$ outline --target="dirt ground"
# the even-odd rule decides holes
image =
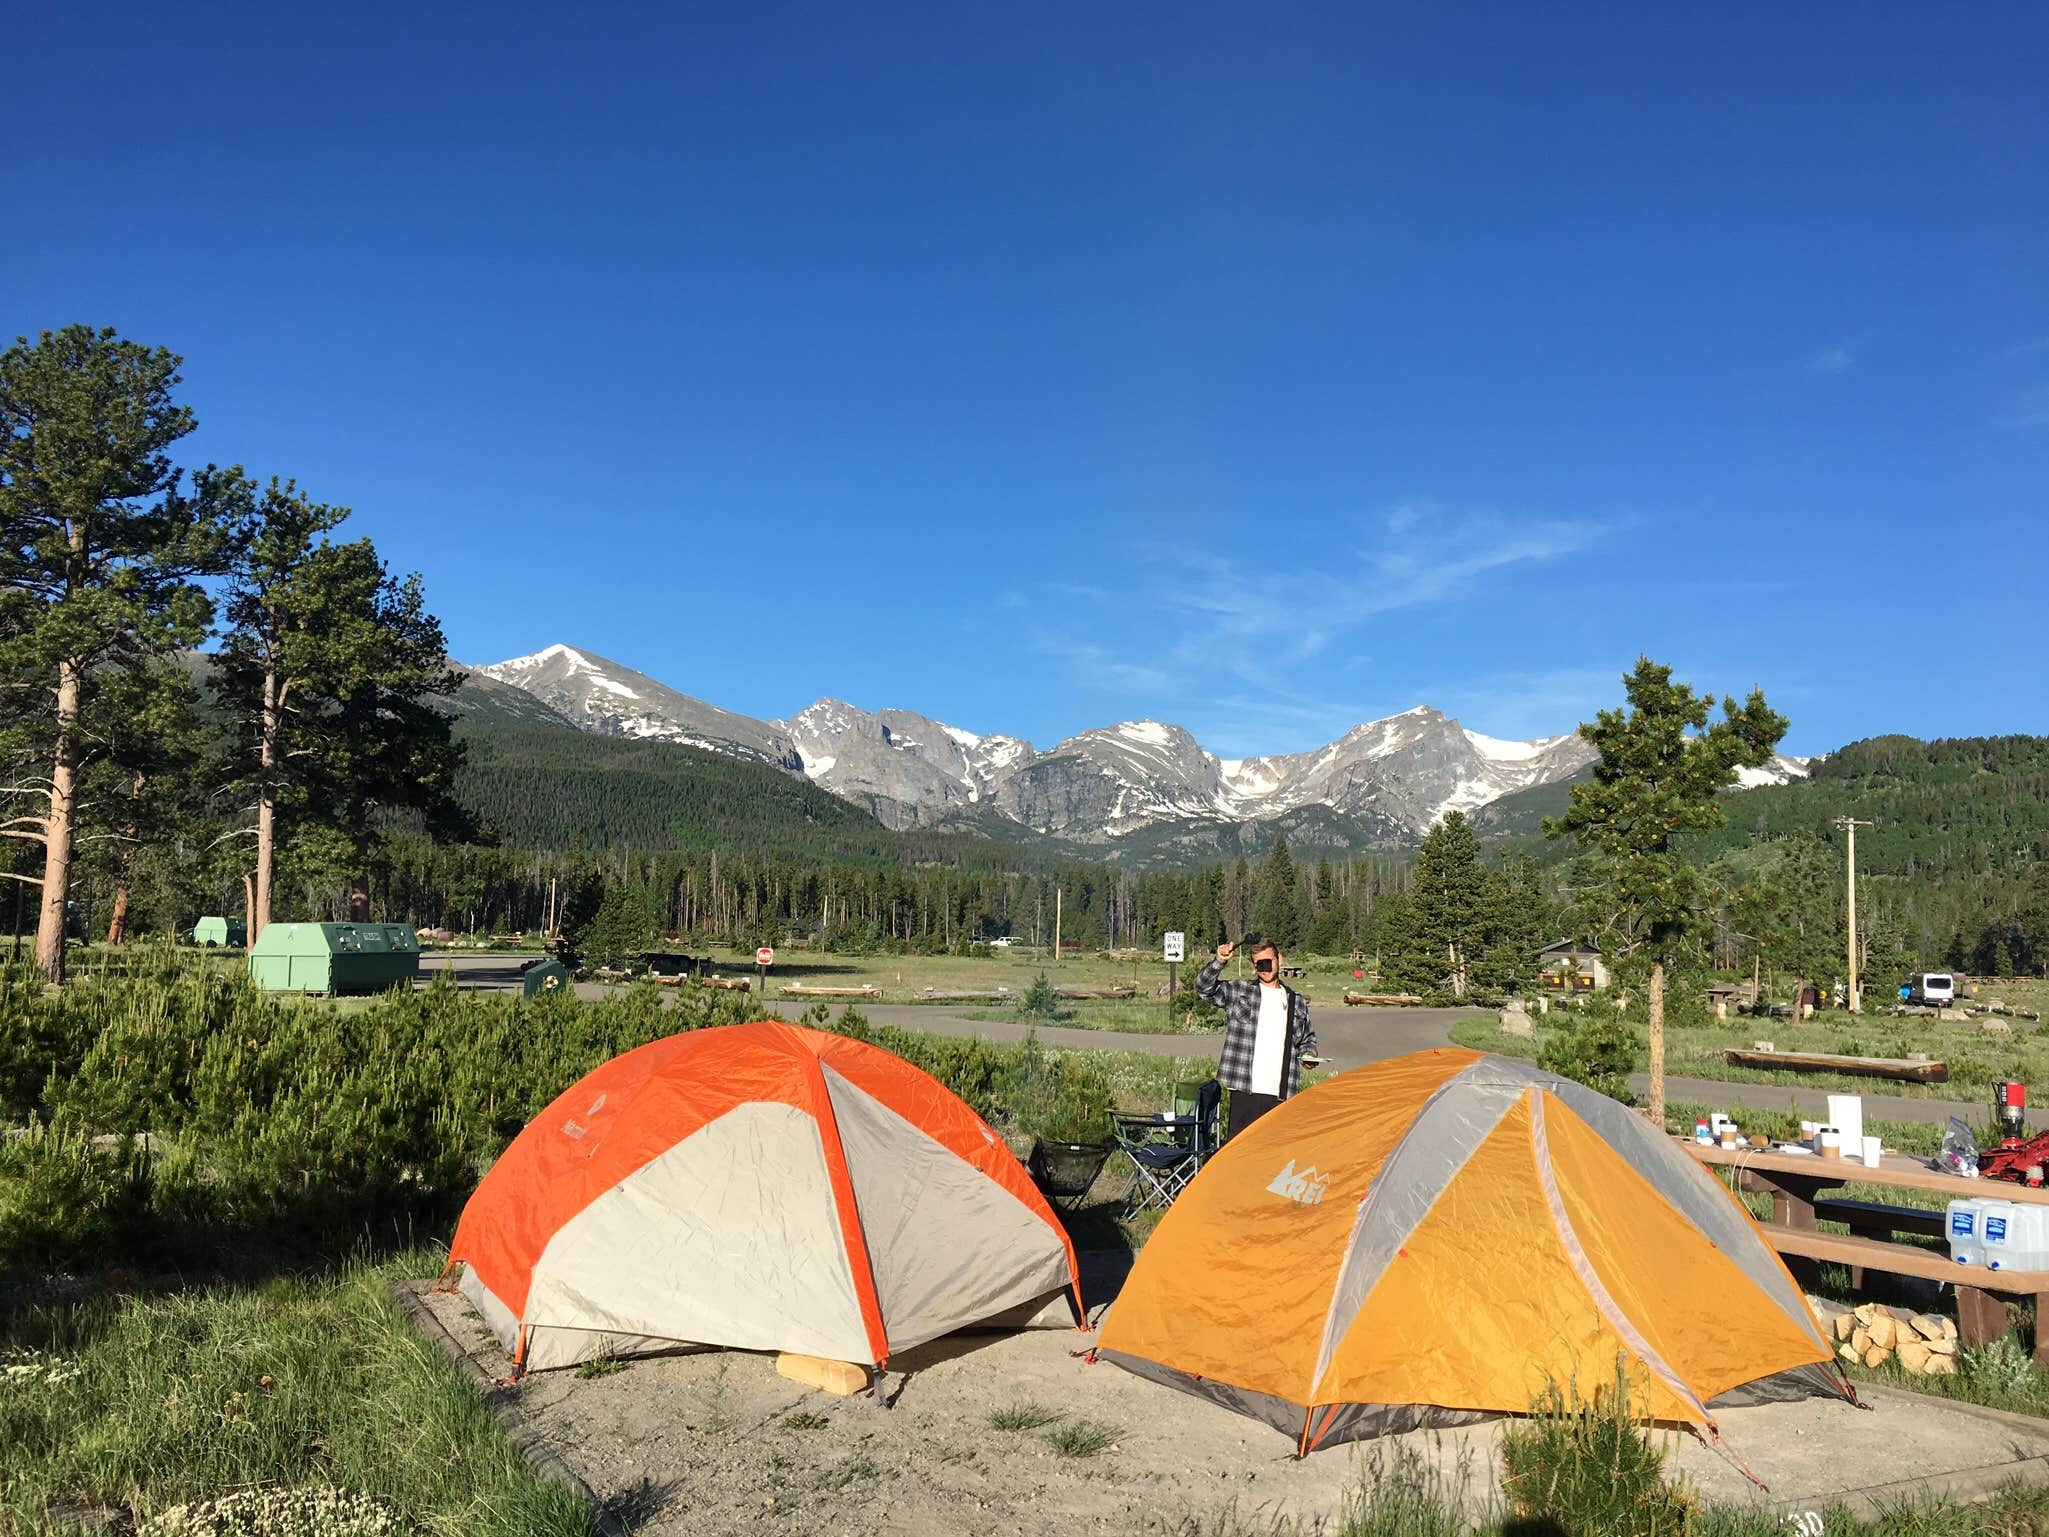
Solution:
[[[715,1351],[638,1359],[608,1375],[582,1379],[570,1371],[535,1374],[521,1384],[517,1413],[636,1531],[657,1535],[789,1533],[793,1537],[948,1537],[960,1533],[1061,1537],[1074,1533],[1261,1533],[1285,1517],[1313,1527],[1340,1515],[1347,1495],[1395,1456],[1418,1455],[1477,1504],[1493,1498],[1498,1425],[1428,1433],[1334,1448],[1297,1463],[1287,1439],[1267,1426],[1104,1364],[1075,1358],[1093,1336],[1049,1325],[1011,1333],[956,1336],[897,1359],[885,1384],[895,1406],[814,1392],[776,1375],[773,1356]],[[1797,1509],[1821,1507],[1843,1491],[1884,1490],[1889,1500],[1914,1492],[1896,1482],[1909,1471],[1971,1494],[2017,1476],[2049,1478],[2049,1422],[2039,1428],[1905,1393],[1872,1393],[1869,1410],[1821,1400],[1724,1412],[1724,1438],[1771,1488],[1761,1496],[1729,1461],[1683,1434],[1669,1438],[1674,1468],[1708,1498]],[[495,1377],[510,1364],[459,1296],[431,1295],[432,1311]],[[1045,1437],[1079,1421],[1107,1428],[1111,1444],[1090,1456],[1061,1455]],[[984,1420],[995,1409],[1030,1404],[1062,1417],[1041,1430],[997,1431]]]

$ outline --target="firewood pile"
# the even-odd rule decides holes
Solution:
[[[1958,1326],[1952,1318],[1870,1303],[1849,1307],[1823,1299],[1809,1298],[1809,1305],[1824,1333],[1834,1338],[1840,1358],[1874,1368],[1892,1359],[1913,1376],[1953,1376],[1957,1374]]]

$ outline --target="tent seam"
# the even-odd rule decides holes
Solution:
[[[1713,1430],[1716,1422],[1696,1393],[1652,1347],[1622,1311],[1594,1270],[1567,1215],[1550,1161],[1544,1110],[1545,1091],[1534,1084],[1530,1089],[1532,1150],[1541,1186],[1554,1225],[1572,1267],[1596,1307],[1629,1348],[1657,1376],[1701,1417],[1702,1422]]]
[[[1444,1080],[1426,1099],[1395,1140],[1360,1205],[1326,1309],[1318,1358],[1304,1397],[1311,1405],[1335,1355],[1342,1332],[1336,1330],[1339,1298],[1347,1278],[1347,1267],[1357,1250],[1381,1191],[1387,1188],[1387,1175],[1420,1123],[1440,1101],[1487,1060],[1481,1056]],[[1441,1196],[1463,1167],[1463,1163],[1451,1171],[1437,1193]],[[1372,1289],[1370,1285],[1361,1298],[1361,1307]]]

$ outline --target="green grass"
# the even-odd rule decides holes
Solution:
[[[1044,1432],[1041,1438],[1057,1455],[1067,1458],[1089,1458],[1115,1446],[1118,1432],[1112,1427],[1084,1419],[1060,1422]]]
[[[574,1375],[580,1380],[592,1380],[607,1377],[625,1371],[629,1363],[615,1357],[605,1356],[581,1362],[575,1369]]]
[[[588,1524],[581,1498],[565,1485],[541,1481],[436,1349],[411,1329],[383,1290],[389,1276],[422,1268],[404,1262],[380,1267],[352,1266],[321,1280],[279,1276],[255,1285],[216,1285],[128,1296],[97,1289],[69,1300],[22,1302],[0,1317],[0,1345],[64,1363],[65,1378],[0,1389],[0,1529],[39,1531],[52,1503],[126,1507],[140,1517],[251,1486],[337,1487],[379,1500],[421,1533],[583,1534]]]
[[[811,1411],[800,1411],[783,1416],[782,1424],[787,1429],[807,1432],[825,1428],[830,1423],[827,1416]]]
[[[1059,1421],[1063,1417],[1062,1411],[1034,1402],[1023,1402],[1004,1406],[988,1412],[983,1419],[990,1428],[1001,1431],[1016,1432],[1036,1430]]]
[[[1989,1034],[1977,1026],[1827,1012],[1809,1021],[1743,1018],[1704,1026],[1667,1026],[1666,1073],[1733,1084],[1761,1083],[1819,1090],[1967,1102],[1988,1102],[1992,1083],[2006,1078],[2035,1083],[2049,1082],[2049,1033],[2016,1022],[2010,1035]],[[1757,1040],[1770,1040],[1779,1051],[1904,1058],[1920,1051],[1948,1067],[1948,1082],[1917,1084],[1818,1072],[1770,1071],[1733,1066],[1722,1057],[1727,1049],[1749,1050]],[[1536,1039],[1503,1035],[1494,1016],[1460,1021],[1450,1035],[1458,1045],[1534,1060],[1544,1043],[1570,1016],[1555,1010],[1536,1018]]]

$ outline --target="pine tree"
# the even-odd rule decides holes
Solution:
[[[1412,878],[1399,948],[1389,957],[1388,976],[1399,988],[1422,993],[1447,993],[1462,1000],[1467,994],[1475,964],[1485,951],[1496,898],[1488,872],[1481,864],[1478,841],[1463,814],[1454,809],[1432,828],[1421,844]]]
[[[1711,905],[1701,873],[1679,852],[1675,839],[1724,825],[1719,792],[1735,782],[1738,767],[1768,764],[1788,725],[1755,689],[1741,708],[1725,696],[1722,718],[1709,726],[1711,696],[1696,696],[1690,686],[1672,683],[1671,669],[1642,657],[1624,682],[1629,708],[1602,711],[1579,731],[1601,753],[1590,782],[1574,784],[1565,816],[1545,823],[1547,837],[1572,836],[1587,856],[1580,892],[1583,903],[1598,921],[1603,951],[1620,964],[1647,967],[1652,1122],[1664,1125],[1664,999],[1667,968],[1697,951]]]
[[[255,868],[250,940],[270,922],[281,816],[305,831],[347,832],[347,859],[360,869],[376,807],[406,806],[445,814],[456,759],[447,716],[430,702],[453,691],[461,679],[447,668],[440,626],[425,609],[417,577],[393,582],[369,539],[337,544],[324,537],[349,515],[346,509],[313,502],[288,481],[273,479],[262,491],[238,476],[231,490],[239,515],[237,553],[224,606],[229,629],[221,648],[217,695],[236,720],[239,762],[255,798]]]
[[[1276,834],[1269,855],[1260,868],[1251,918],[1252,928],[1256,933],[1286,949],[1299,939],[1295,869],[1284,835]]]
[[[104,690],[120,672],[146,677],[148,664],[205,636],[212,605],[194,578],[219,571],[226,549],[215,476],[201,475],[189,494],[170,450],[197,425],[191,410],[175,401],[179,358],[85,326],[71,326],[0,353],[0,674],[49,700],[13,722],[8,744],[33,767],[24,777],[33,810],[9,817],[0,831],[42,845],[36,959],[47,980],[62,982],[81,779],[105,753],[94,725]]]

